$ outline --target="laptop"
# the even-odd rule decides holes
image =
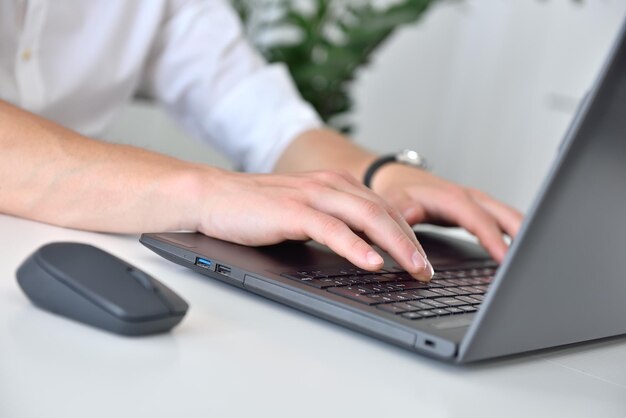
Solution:
[[[449,362],[466,363],[626,334],[626,32],[625,27],[592,89],[583,101],[567,133],[551,169],[516,239],[502,264],[498,266],[476,245],[434,232],[417,232],[418,238],[428,254],[436,272],[431,284],[420,283],[410,277],[386,254],[383,270],[376,272],[362,271],[324,247],[312,242],[302,243],[288,242],[272,246],[253,248],[222,241],[195,233],[162,233],[141,235],[140,242],[164,258],[207,276],[401,347]]]

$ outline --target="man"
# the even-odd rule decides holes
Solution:
[[[461,225],[474,234],[496,260],[503,260],[507,247],[502,234],[515,235],[522,219],[518,212],[480,192],[455,185],[419,169],[398,164],[386,164],[374,173],[371,190],[361,184],[365,172],[378,157],[322,126],[312,109],[299,98],[283,67],[266,65],[245,41],[236,15],[223,0],[158,0],[130,2],[126,0],[55,1],[19,0],[0,2],[0,212],[67,227],[97,231],[127,233],[196,230],[207,235],[247,245],[265,245],[287,240],[315,239],[363,269],[376,270],[384,263],[367,239],[389,252],[401,266],[420,280],[429,280],[433,271],[409,225],[424,221]],[[116,145],[92,139],[103,131],[119,109],[138,91],[159,101],[191,134],[213,143],[250,173],[244,174],[191,163],[128,146]]]

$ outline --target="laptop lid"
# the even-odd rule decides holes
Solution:
[[[617,335],[626,333],[626,196],[626,29],[625,25],[595,85],[581,105],[579,112],[568,132],[552,169],[518,237],[501,268],[475,320],[470,327],[460,348],[459,361],[466,362]]]

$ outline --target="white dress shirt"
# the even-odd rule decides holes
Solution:
[[[0,0],[0,99],[47,118],[90,137],[99,137],[113,120],[116,114],[137,92],[154,98],[192,135],[216,147],[247,171],[268,172],[291,140],[305,130],[322,126],[313,108],[301,99],[284,66],[266,64],[245,40],[237,16],[225,0]]]

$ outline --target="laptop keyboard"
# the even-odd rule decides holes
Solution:
[[[374,306],[383,311],[399,315],[405,319],[412,320],[476,312],[491,284],[497,267],[494,263],[475,268],[459,268],[437,271],[430,283],[421,283],[399,268],[386,268],[377,272],[370,272],[356,268],[344,269],[328,269],[306,270],[282,274],[282,276],[299,282],[367,305]]]

